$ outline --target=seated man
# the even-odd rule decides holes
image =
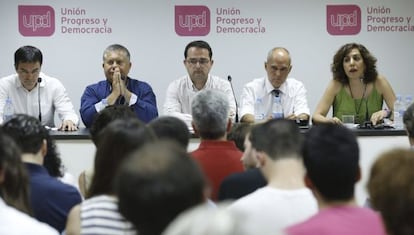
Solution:
[[[156,97],[150,85],[145,82],[130,78],[128,75],[131,67],[130,56],[128,49],[121,45],[115,44],[107,47],[103,54],[103,67],[106,79],[95,84],[89,85],[85,90],[81,98],[81,104],[80,113],[85,126],[89,128],[92,124],[93,120],[97,113],[103,109],[108,105],[114,105],[118,104],[130,106],[132,107],[137,117],[143,122],[147,123],[158,116]]]
[[[193,126],[195,133],[200,136],[200,144],[198,148],[191,153],[192,157],[199,163],[212,188],[212,192],[211,199],[216,201],[220,184],[225,177],[233,173],[243,171],[243,167],[240,161],[242,153],[236,146],[234,142],[226,140],[227,132],[231,131],[232,121],[228,116],[229,110],[229,105],[227,97],[224,93],[218,90],[203,90],[198,93],[192,102]]]
[[[248,83],[244,86],[241,98],[241,108],[240,110],[241,122],[246,122],[251,123],[266,120],[273,118],[272,110],[274,103],[275,96],[280,97],[282,108],[281,112],[282,112],[284,118],[294,120],[301,120],[307,123],[310,113],[306,97],[306,90],[303,83],[293,78],[288,78],[288,75],[292,68],[290,55],[287,49],[279,47],[276,47],[269,51],[267,58],[267,60],[264,65],[267,75],[267,77],[258,78]]]
[[[48,132],[41,124],[39,120],[34,117],[23,114],[19,114],[5,123],[3,127],[4,132],[11,136],[20,148],[22,152],[22,160],[25,164],[29,173],[30,187],[30,199],[35,218],[50,225],[60,232],[64,230],[68,213],[72,207],[82,201],[80,194],[76,188],[67,184],[63,183],[56,178],[49,175],[46,169],[43,165],[44,160],[47,150],[47,138]]]
[[[22,46],[15,52],[14,59],[16,74],[11,75],[0,79],[0,123],[3,123],[4,106],[8,98],[11,102],[14,109],[14,113],[22,113],[30,115],[39,119],[43,125],[51,127],[55,126],[54,114],[57,113],[61,123],[59,129],[69,131],[76,131],[79,123],[79,118],[75,111],[72,103],[63,85],[58,79],[49,76],[41,72],[43,57],[42,53],[38,48],[31,46]]]
[[[164,114],[176,116],[184,121],[190,129],[192,120],[191,109],[191,104],[194,97],[199,91],[209,89],[214,89],[223,91],[228,99],[230,108],[229,117],[233,119],[236,113],[236,104],[233,95],[230,83],[226,80],[210,74],[210,71],[213,65],[212,50],[209,44],[204,41],[193,41],[187,45],[184,51],[184,64],[189,74],[174,81],[167,87],[166,98],[164,105]]]
[[[288,235],[303,235],[324,234],[347,235],[351,234],[356,235],[386,235],[380,216],[370,209],[359,207],[356,202],[354,194],[355,188],[355,184],[360,180],[361,174],[359,164],[359,148],[357,140],[354,134],[348,129],[342,125],[328,124],[320,124],[311,128],[307,134],[303,150],[304,165],[306,169],[305,182],[307,186],[312,190],[318,202],[320,211],[315,215],[307,220],[296,225],[289,227],[286,231]]]

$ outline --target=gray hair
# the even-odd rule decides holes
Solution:
[[[129,62],[130,60],[130,54],[127,48],[119,44],[113,44],[109,46],[104,50],[103,57],[104,62],[105,60],[105,55],[109,52],[116,51],[120,51],[124,52],[128,59]]]
[[[195,97],[191,104],[192,109],[193,123],[199,133],[200,137],[207,139],[216,139],[222,137],[226,132],[229,115],[229,102],[228,98],[222,91],[216,90],[201,90]]]

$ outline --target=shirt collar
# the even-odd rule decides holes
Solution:
[[[274,88],[272,84],[270,82],[268,78],[269,77],[265,77],[265,89],[267,94],[272,94],[272,92],[274,89],[278,89],[279,90],[281,95],[283,94],[287,94],[287,84],[286,84],[288,80],[287,78],[286,81],[278,88]]]

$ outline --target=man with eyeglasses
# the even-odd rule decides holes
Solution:
[[[14,64],[16,73],[0,79],[0,123],[4,123],[3,116],[4,108],[7,98],[11,101],[14,109],[14,113],[21,113],[36,117],[41,121],[42,125],[53,127],[55,126],[54,114],[57,113],[61,122],[60,129],[67,131],[76,131],[79,121],[79,117],[75,112],[74,107],[63,85],[58,79],[49,76],[41,72],[43,58],[42,53],[38,48],[31,46],[22,46],[15,51],[14,58]]]
[[[251,123],[265,121],[273,118],[273,111],[272,111],[275,99],[281,101],[283,118],[297,121],[298,122],[307,124],[309,119],[310,111],[307,103],[306,90],[303,83],[293,78],[287,78],[292,68],[291,59],[289,52],[286,48],[277,47],[270,50],[267,57],[267,60],[264,65],[267,75],[267,77],[258,78],[248,83],[244,86],[241,98],[241,108],[240,110],[241,122]]]
[[[229,117],[233,120],[236,114],[236,104],[233,95],[230,83],[228,81],[216,76],[210,74],[210,71],[213,65],[212,54],[212,50],[210,46],[207,42],[199,40],[190,42],[185,48],[184,55],[184,59],[183,63],[187,70],[188,74],[170,83],[167,89],[165,102],[163,107],[164,111],[164,115],[168,115],[175,116],[183,120],[191,130],[192,115],[191,114],[191,103],[196,94],[201,90],[214,89],[223,91],[229,99],[230,109]]]

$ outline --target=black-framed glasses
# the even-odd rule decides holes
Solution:
[[[191,58],[186,60],[187,62],[188,63],[195,66],[198,62],[201,65],[205,65],[209,63],[210,61],[209,59],[203,58],[199,59]]]

